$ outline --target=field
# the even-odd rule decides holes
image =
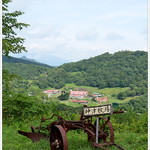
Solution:
[[[49,150],[50,148],[49,144],[50,145],[49,141],[45,140],[44,139],[36,143],[34,143],[29,139],[17,133],[17,130],[22,130],[29,131],[30,128],[28,127],[32,124],[27,123],[29,124],[24,124],[21,126],[17,125],[13,126],[3,126],[3,150]],[[115,134],[115,142],[120,145],[126,150],[146,150],[147,148],[147,136],[146,134],[134,133],[130,131],[126,132],[120,132],[120,133],[116,131]],[[69,145],[69,150],[98,150],[97,148],[93,148],[87,140],[87,134],[82,131],[69,131],[67,134],[68,141]],[[117,150],[117,148],[113,146],[112,147],[108,147],[112,150]]]

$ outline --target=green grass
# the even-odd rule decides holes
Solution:
[[[38,142],[34,143],[29,139],[17,133],[17,130],[20,129],[24,129],[25,131],[29,131],[29,127],[27,127],[27,124],[23,124],[23,126],[22,127],[16,126],[3,126],[3,150],[48,150],[50,149],[50,145],[49,141],[45,140],[42,140]],[[126,150],[146,150],[147,148],[147,134],[144,134],[134,133],[131,131],[126,131],[121,133],[115,132],[115,143],[119,144],[120,145]],[[68,143],[69,150],[96,150],[96,148],[93,148],[89,142],[87,142],[87,134],[81,130],[79,131],[70,131],[67,133]],[[111,147],[107,147],[110,148],[112,150],[117,150],[117,148],[113,146]]]
[[[128,89],[130,89],[128,87],[124,88],[117,87],[113,88],[108,88],[100,89],[95,87],[85,86],[78,86],[72,83],[70,84],[66,84],[64,88],[77,89],[75,88],[84,89],[91,93],[91,94],[96,92],[97,93],[103,94],[106,95],[118,94],[119,92],[123,92],[127,90]]]
[[[116,88],[106,88],[98,90],[101,91],[99,92],[105,95],[108,95],[117,94],[121,92],[123,92],[129,89],[128,87],[123,88],[119,87],[114,87]]]

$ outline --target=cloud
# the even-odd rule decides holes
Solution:
[[[89,29],[90,30],[86,29],[88,30],[81,31],[76,34],[76,39],[79,40],[85,40],[90,41],[97,40],[99,37],[99,33],[93,30]]]
[[[35,39],[37,38],[41,39],[45,38],[50,37],[56,38],[59,37],[62,31],[62,27],[55,25],[44,24],[46,25],[39,24],[41,25],[38,24],[38,26],[35,25],[34,27],[33,24],[29,32],[28,33],[30,37]]]
[[[120,34],[116,32],[109,32],[106,36],[106,40],[123,40],[124,38],[125,37]]]
[[[20,0],[13,0],[10,6],[11,9],[20,10],[26,13],[20,17],[20,21],[31,24],[28,28],[18,32],[21,37],[25,38],[25,46],[28,51],[28,55],[34,58],[43,59],[43,63],[47,59],[48,62],[48,55],[51,55],[63,58],[72,61],[76,61],[87,58],[102,54],[102,53],[107,52],[113,53],[114,51],[118,51],[124,49],[135,50],[145,48],[147,45],[147,34],[146,30],[147,20],[147,5],[146,0],[140,1],[142,0],[128,0],[124,1],[116,0],[105,0],[107,1],[94,0],[94,2],[91,0],[76,0],[72,1],[66,0],[60,0],[56,1],[48,0],[35,0],[31,1],[27,0],[26,1]]]

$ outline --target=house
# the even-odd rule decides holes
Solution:
[[[108,102],[108,97],[96,97],[95,100],[99,102],[97,103]]]
[[[86,104],[89,102],[85,100],[72,100],[71,102],[75,103],[79,103]]]
[[[69,94],[70,98],[80,98],[78,99],[84,98],[88,96],[88,92],[86,91],[70,91],[70,96]]]
[[[47,90],[43,92],[45,93],[49,96],[47,97],[50,97],[54,95],[61,94],[61,91],[59,90]]]

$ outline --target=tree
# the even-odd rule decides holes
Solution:
[[[117,97],[118,99],[122,100],[126,98],[126,93],[124,92],[120,92]]]
[[[10,0],[2,0],[2,42],[2,54],[6,56],[7,56],[11,53],[9,52],[16,53],[20,53],[23,51],[27,51],[23,45],[24,41],[24,39],[20,37],[17,37],[17,35],[15,31],[17,29],[22,30],[23,27],[26,27],[30,25],[16,21],[18,20],[15,18],[23,14],[23,12],[19,11],[14,11],[16,12],[9,13],[8,7],[8,3],[12,1]],[[16,118],[19,116],[18,112],[22,113],[22,114],[26,111],[21,111],[23,110],[22,107],[27,102],[23,102],[23,101],[28,99],[28,97],[26,95],[25,97],[20,94],[14,94],[12,89],[11,86],[11,82],[15,79],[16,75],[12,74],[5,70],[3,70],[3,112],[3,117],[4,119],[12,117]],[[30,100],[28,104],[26,107],[27,109],[29,105],[30,107]],[[20,116],[23,120],[24,118],[23,119],[21,114]],[[33,113],[32,111],[31,115]]]
[[[58,98],[60,100],[68,100],[69,96],[69,93],[67,91],[66,93],[62,93]]]
[[[8,56],[10,52],[15,53],[19,53],[23,51],[27,51],[25,47],[23,45],[25,39],[20,37],[17,37],[17,35],[15,31],[17,29],[22,30],[24,26],[25,27],[29,26],[29,24],[21,23],[23,22],[18,22],[16,18],[17,17],[23,14],[25,14],[24,13],[20,11],[16,11],[11,13],[9,13],[8,7],[8,3],[12,1],[10,0],[2,0],[2,36],[3,34],[2,43],[2,54]]]

